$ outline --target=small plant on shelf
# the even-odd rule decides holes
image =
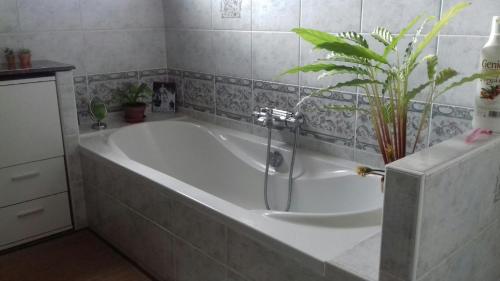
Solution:
[[[16,64],[16,59],[15,54],[13,50],[9,48],[5,48],[4,50],[4,54],[8,69],[12,69],[15,68]]]
[[[368,100],[368,108],[360,108],[356,106],[329,106],[327,109],[345,111],[363,111],[370,117],[380,151],[386,164],[404,157],[410,152],[415,152],[421,137],[421,133],[427,126],[432,105],[435,100],[452,89],[478,79],[494,78],[500,75],[500,71],[483,72],[460,78],[457,71],[451,68],[439,68],[437,55],[429,55],[421,58],[422,53],[448,23],[453,18],[471,4],[463,2],[456,5],[446,12],[440,20],[435,23],[427,34],[423,34],[423,28],[435,18],[418,16],[395,36],[387,28],[378,27],[370,34],[376,42],[382,45],[383,53],[376,52],[362,35],[355,32],[343,32],[335,35],[311,29],[299,28],[292,30],[304,40],[314,45],[315,49],[327,51],[327,55],[314,63],[289,70],[284,74],[295,74],[301,72],[322,72],[320,78],[330,77],[341,74],[352,74],[358,77],[352,80],[335,84],[320,90],[312,95],[320,95],[327,91],[350,87],[359,87]],[[420,117],[420,121],[415,138],[407,141],[407,133],[408,111],[411,101],[415,99],[419,95],[423,95],[425,107]],[[410,88],[410,78],[419,64],[425,64],[427,69],[427,81],[414,88]],[[401,48],[401,41],[411,33],[414,33],[410,42]],[[414,30],[418,23],[419,27]]]
[[[30,68],[32,64],[31,63],[31,50],[26,48],[23,48],[18,51],[18,54],[21,68]]]
[[[114,92],[114,99],[120,102],[123,106],[125,113],[125,121],[131,123],[136,123],[143,122],[145,117],[145,113],[146,105],[145,101],[152,96],[152,91],[146,83],[142,83],[140,84],[131,84],[126,86],[125,89],[116,89]]]

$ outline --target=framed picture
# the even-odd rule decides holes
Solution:
[[[153,87],[152,108],[152,112],[176,112],[176,106],[175,102],[176,98],[176,84],[173,82],[153,82]]]

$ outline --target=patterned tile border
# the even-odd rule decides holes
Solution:
[[[301,90],[301,97],[302,99],[301,110],[304,114],[306,121],[301,132],[305,135],[310,135],[320,140],[326,141],[352,147],[354,143],[356,113],[352,111],[336,111],[332,109],[328,109],[327,106],[337,105],[338,106],[354,106],[356,101],[356,95],[354,94],[329,91],[317,96],[310,96],[319,89],[302,87]]]
[[[263,107],[267,107],[278,108],[290,111],[294,111],[294,106],[298,103],[299,99],[299,88],[300,87],[296,86],[269,82],[259,81],[253,81],[253,102],[254,106],[253,110],[256,111]]]
[[[94,75],[88,76],[88,92],[89,96],[96,96],[102,99],[108,106],[108,110],[112,112],[121,110],[121,106],[120,102],[115,99],[114,95],[114,91],[118,89],[123,89],[131,84],[138,83],[138,73],[134,71],[129,72],[125,72],[108,74],[104,74]]]
[[[203,112],[217,116],[231,120],[252,123],[252,111],[257,110],[261,107],[275,107],[293,111],[300,97],[308,96],[318,89],[309,87],[301,87],[279,83],[229,77],[171,69],[153,69],[147,70],[74,77],[75,91],[79,120],[88,122],[87,103],[91,96],[96,95],[109,103],[111,112],[120,110],[121,106],[112,99],[112,90],[123,87],[127,84],[142,81],[150,84],[154,81],[174,81],[177,85],[177,106],[186,108],[190,112]],[[333,112],[320,108],[326,105],[332,104],[343,105],[353,105],[357,102],[359,107],[368,106],[366,96],[343,92],[332,91],[324,93],[320,96],[311,98],[303,103],[302,107],[310,110],[310,114],[306,113],[307,123],[300,134],[307,138],[313,138],[318,140],[343,146],[354,147],[359,150],[374,153],[380,153],[371,125],[370,117],[360,112],[356,114],[347,112]],[[465,132],[471,128],[472,109],[438,104],[434,104],[432,110],[432,118],[422,133],[417,151],[427,147],[427,142],[431,146]],[[414,144],[409,142],[415,137],[423,108],[423,104],[419,102],[412,102],[408,117],[409,121],[408,127],[409,133],[408,152]]]
[[[75,95],[77,110],[79,112],[88,110],[88,105],[89,99],[87,87],[87,77],[85,76],[76,76],[75,78],[74,76]]]
[[[205,74],[190,72],[183,72],[183,94],[184,102],[183,106],[194,110],[199,111],[213,113],[215,112],[214,87],[214,76],[209,74]]]
[[[471,129],[472,129],[472,119],[473,109],[434,104],[432,111],[431,131],[429,145],[431,146],[453,137],[464,133]]]
[[[240,121],[252,122],[252,81],[247,79],[234,78],[217,76],[215,80],[216,102],[216,115]]]

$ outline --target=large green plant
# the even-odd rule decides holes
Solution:
[[[355,32],[344,32],[335,35],[311,29],[299,28],[292,30],[306,41],[314,45],[315,49],[324,50],[328,52],[327,56],[311,64],[289,70],[285,74],[295,74],[299,72],[323,72],[320,78],[328,77],[342,74],[354,74],[358,78],[333,85],[314,93],[319,96],[322,92],[347,87],[360,87],[366,95],[369,102],[368,109],[361,109],[357,107],[333,106],[328,108],[335,110],[365,110],[369,113],[373,126],[385,163],[389,163],[407,155],[407,120],[410,101],[420,94],[425,95],[425,107],[422,114],[417,134],[412,143],[412,152],[416,147],[422,131],[426,126],[433,101],[445,93],[454,88],[477,79],[491,78],[500,75],[499,71],[477,73],[466,77],[458,78],[458,72],[450,68],[438,69],[438,56],[430,55],[421,58],[422,52],[433,41],[440,31],[449,21],[470,4],[466,3],[459,3],[450,9],[440,20],[436,22],[427,34],[421,34],[427,23],[434,21],[434,17],[426,17],[418,16],[395,36],[389,30],[383,27],[377,27],[370,35],[383,46],[383,53],[376,52],[369,45],[367,40],[362,35]],[[414,88],[410,88],[409,83],[410,78],[416,67],[422,63],[426,64],[428,81]],[[412,40],[401,49],[399,44],[418,24],[420,25],[413,33]]]

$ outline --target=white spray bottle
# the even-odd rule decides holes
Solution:
[[[475,128],[488,129],[496,133],[500,133],[500,76],[494,78],[481,80],[479,84],[478,94],[475,99],[474,126]],[[480,62],[482,71],[500,70],[500,16],[495,16],[493,19],[491,34],[488,41],[481,51],[481,55]]]

